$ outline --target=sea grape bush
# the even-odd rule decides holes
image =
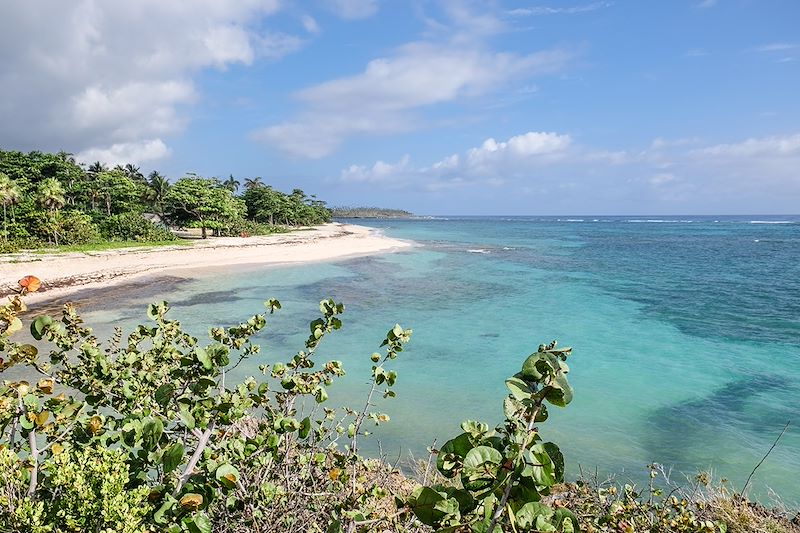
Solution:
[[[497,531],[531,531],[572,532],[579,530],[578,520],[574,514],[565,508],[552,509],[540,503],[541,497],[549,494],[552,486],[563,481],[564,459],[556,444],[542,441],[537,425],[548,419],[547,403],[563,408],[572,401],[573,391],[565,376],[569,370],[566,361],[572,348],[560,348],[555,341],[542,346],[523,363],[521,371],[505,381],[510,393],[503,403],[505,422],[492,431],[485,423],[467,421],[462,424],[462,433],[444,444],[438,454],[436,469],[446,478],[458,478],[459,484],[422,486],[413,493],[408,503],[419,520],[439,531],[470,531],[482,533]]]
[[[383,464],[358,457],[359,438],[368,435],[365,425],[385,423],[390,417],[374,409],[376,397],[393,398],[397,374],[390,367],[413,333],[397,325],[388,331],[378,352],[371,354],[371,380],[362,409],[328,407],[328,387],[345,373],[341,361],[318,362],[317,350],[326,336],[342,327],[343,304],[328,299],[320,302],[320,317],[311,322],[304,347],[286,361],[260,365],[260,374],[232,384],[227,374],[245,360],[260,357],[260,347],[251,340],[267,326],[267,316],[282,309],[279,300],[265,301],[267,311],[231,327],[212,327],[208,344],[185,332],[179,322],[168,318],[169,306],[163,302],[148,306],[150,323],[138,326],[126,336],[118,328],[110,340],[101,343],[71,304],[65,305],[59,319],[44,315],[30,321],[31,335],[48,351],[12,339],[23,327],[24,295],[39,289],[40,281],[31,275],[20,281],[19,292],[0,308],[0,374],[21,366],[40,376],[34,382],[7,378],[0,386],[0,522],[7,530],[33,533],[85,531],[140,533],[163,531],[172,533],[324,531],[328,532],[421,531],[431,527],[439,531],[578,531],[578,519],[564,507],[550,508],[539,502],[563,476],[563,458],[555,443],[543,442],[536,425],[548,419],[547,404],[565,407],[573,397],[566,375],[569,349],[544,344],[524,362],[521,371],[505,382],[511,393],[504,402],[505,422],[493,430],[483,423],[464,421],[461,434],[447,442],[438,453],[437,468],[452,483],[414,488]]]
[[[250,340],[268,324],[263,313],[234,326],[211,328],[207,345],[185,332],[178,321],[169,319],[167,303],[150,304],[147,314],[152,323],[139,326],[125,337],[119,329],[107,343],[100,343],[72,305],[65,305],[60,319],[39,315],[29,324],[33,337],[51,346],[47,354],[40,354],[34,345],[15,342],[11,337],[23,327],[19,315],[26,311],[22,296],[38,289],[39,281],[32,277],[22,280],[19,292],[0,311],[0,372],[23,364],[42,376],[34,385],[24,380],[5,380],[0,388],[0,468],[5,475],[0,480],[0,522],[23,531],[154,531],[206,533],[213,529],[211,508],[230,520],[251,520],[251,531],[271,531],[274,524],[258,525],[258,498],[290,494],[290,478],[305,479],[296,472],[305,468],[324,473],[327,484],[318,491],[324,496],[334,490],[344,494],[327,513],[348,528],[366,517],[359,507],[369,489],[359,481],[355,451],[366,420],[380,425],[389,416],[372,410],[375,392],[390,398],[396,375],[384,366],[399,355],[412,332],[397,325],[390,330],[381,345],[386,351],[372,354],[372,383],[364,409],[338,411],[322,406],[328,398],[327,387],[345,373],[340,360],[318,364],[314,353],[326,335],[341,328],[344,305],[325,299],[320,304],[321,317],[311,322],[306,346],[285,363],[262,364],[259,375],[231,385],[225,374],[244,360],[258,356],[261,348]],[[250,491],[243,484],[242,472],[260,471],[271,471],[271,477]],[[264,302],[270,315],[282,307],[277,299]],[[336,443],[345,435],[349,443],[337,448]],[[93,505],[80,506],[84,498]],[[103,514],[91,507],[101,505]]]

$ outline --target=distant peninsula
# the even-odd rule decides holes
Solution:
[[[410,218],[414,216],[411,212],[405,210],[399,209],[372,207],[334,207],[330,208],[332,217],[339,218]]]

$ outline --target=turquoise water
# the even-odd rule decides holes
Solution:
[[[190,281],[167,279],[99,295],[84,306],[89,321],[103,328],[140,321],[147,301],[169,299],[175,314],[200,335],[212,324],[235,322],[263,309],[261,301],[274,296],[285,305],[262,336],[266,359],[287,358],[301,347],[319,300],[329,296],[346,303],[345,328],[325,342],[319,357],[343,359],[349,376],[330,391],[332,404],[357,404],[363,397],[370,364],[368,357],[395,321],[414,329],[413,340],[396,364],[398,397],[379,405],[393,420],[377,432],[370,449],[396,455],[424,456],[426,447],[455,434],[462,418],[500,421],[504,378],[517,371],[522,361],[541,342],[554,339],[575,349],[571,362],[575,401],[565,410],[554,409],[542,429],[546,437],[561,444],[573,477],[580,469],[642,481],[647,463],[655,461],[674,468],[675,477],[709,469],[740,486],[789,419],[794,422],[757,474],[754,495],[765,499],[771,487],[791,505],[800,501],[800,267],[800,217],[576,217],[572,220],[552,218],[463,218],[358,222],[382,229],[387,235],[416,241],[419,245],[408,251],[329,263],[287,267],[224,269]],[[260,360],[240,371],[253,374]]]

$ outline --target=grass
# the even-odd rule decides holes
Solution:
[[[192,241],[185,239],[176,239],[178,240],[158,241],[145,242],[137,241],[112,241],[72,245],[63,245],[56,247],[50,247],[38,249],[33,252],[37,254],[60,253],[83,252],[92,252],[132,248],[143,248],[167,246],[182,245],[191,245]]]

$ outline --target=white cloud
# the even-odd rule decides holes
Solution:
[[[573,142],[569,135],[547,132],[528,132],[499,142],[489,137],[479,146],[467,150],[462,154],[452,154],[426,167],[413,167],[410,163],[410,156],[406,155],[397,163],[391,164],[380,161],[371,166],[361,165],[352,165],[341,172],[340,179],[345,182],[391,183],[396,187],[419,182],[425,189],[433,191],[479,183],[495,186],[505,183],[507,177],[513,177],[528,173],[532,168],[549,165],[566,156]]]
[[[138,165],[147,162],[153,161],[164,158],[170,154],[170,149],[159,139],[114,144],[107,148],[100,149],[94,148],[78,153],[75,157],[77,161],[89,164],[98,161],[110,166],[130,163]]]
[[[316,20],[312,16],[308,15],[304,15],[301,19],[303,26],[307,32],[312,34],[316,34],[320,32],[320,28]]]
[[[697,138],[657,139],[643,149],[614,150],[578,144],[567,134],[551,132],[529,132],[501,141],[490,137],[478,146],[442,158],[427,166],[413,166],[408,155],[393,165],[380,161],[373,165],[354,165],[342,171],[341,182],[368,182],[379,187],[429,192],[434,195],[443,191],[462,190],[464,197],[491,194],[491,189],[501,189],[499,193],[513,198],[522,193],[556,199],[574,212],[581,210],[592,211],[602,201],[638,203],[644,201],[664,212],[706,212],[732,205],[741,205],[742,198],[757,198],[761,204],[747,204],[751,210],[777,201],[786,206],[800,199],[800,181],[796,175],[800,164],[800,134],[755,138],[728,144],[710,144]]]
[[[421,120],[413,113],[425,107],[484,94],[506,84],[510,81],[556,71],[566,63],[571,55],[562,50],[552,50],[523,55],[487,51],[477,46],[458,46],[418,42],[400,47],[393,56],[371,60],[361,74],[332,80],[300,91],[294,96],[305,105],[305,110],[293,119],[264,128],[254,133],[254,138],[294,155],[317,159],[330,154],[346,139],[354,135],[395,133],[415,128]]]
[[[614,3],[606,1],[596,2],[581,5],[565,7],[535,6],[510,10],[506,13],[513,16],[537,16],[548,15],[565,14],[569,15],[574,14],[579,14],[594,11],[604,8],[610,7]]]
[[[224,69],[233,64],[249,65],[261,58],[275,58],[297,49],[302,43],[297,37],[265,32],[260,28],[260,20],[280,9],[279,0],[197,0],[190,2],[143,0],[120,2],[42,0],[35,2],[12,2],[5,6],[0,21],[0,124],[0,145],[20,149],[64,150],[78,152],[96,149],[100,153],[121,153],[119,146],[143,146],[179,131],[187,124],[180,107],[195,101],[198,95],[191,78],[202,68]]]
[[[729,158],[747,158],[770,157],[800,156],[800,133],[795,135],[777,136],[758,138],[751,138],[738,143],[726,144],[719,144],[696,150],[692,153],[702,156],[711,156]]]
[[[344,19],[363,19],[373,16],[378,10],[378,0],[323,0],[329,9],[338,16]]]
[[[675,175],[671,173],[659,173],[651,176],[648,181],[653,185],[658,186],[667,184],[673,182],[677,179]]]
[[[395,180],[404,173],[410,171],[410,157],[406,154],[401,160],[394,164],[386,163],[382,161],[377,161],[372,167],[368,167],[361,165],[352,165],[342,171],[341,176],[342,181],[367,183],[372,182],[385,182]]]
[[[785,51],[800,48],[800,44],[794,43],[772,43],[764,45],[755,48],[756,51],[763,52],[768,52]]]

